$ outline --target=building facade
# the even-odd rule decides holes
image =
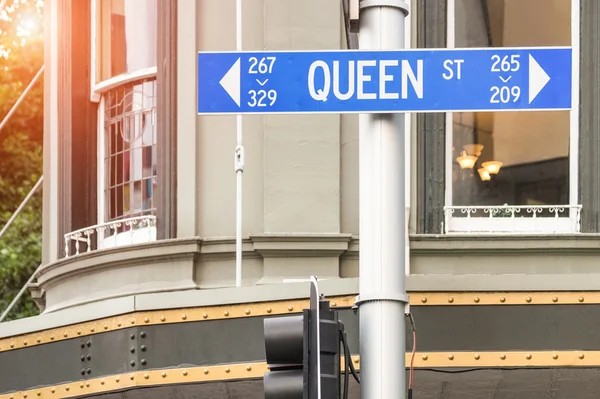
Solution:
[[[236,116],[197,116],[197,51],[230,51],[236,49],[236,4],[235,0],[47,0],[45,7],[46,50],[45,57],[43,266],[29,288],[42,312],[41,316],[0,324],[0,398],[43,397],[154,397],[261,398],[264,365],[263,318],[299,312],[308,304],[308,284],[296,280],[318,275],[322,289],[344,322],[358,369],[358,316],[351,310],[358,290],[359,223],[358,115],[244,115],[243,134],[246,161],[243,190],[243,287],[235,288],[236,179],[234,165]],[[600,336],[594,323],[600,311],[600,117],[600,31],[600,4],[595,0],[412,0],[406,26],[406,48],[568,46],[573,52],[572,111],[412,114],[406,121],[408,241],[407,287],[417,328],[415,397],[505,398],[594,397],[600,387]],[[243,0],[243,50],[317,50],[358,48],[357,34],[350,31],[346,0]],[[359,386],[351,384],[351,397],[359,398]],[[407,361],[414,341],[407,339]]]

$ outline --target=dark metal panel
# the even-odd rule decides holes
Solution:
[[[417,232],[430,234],[441,233],[441,226],[444,219],[443,211],[445,190],[445,114],[440,113],[417,114],[417,169]],[[416,4],[417,14],[417,48],[446,48],[446,0],[418,0]]]
[[[596,399],[600,388],[600,369],[551,369],[480,370],[464,370],[458,373],[445,373],[418,369],[415,373],[415,382],[414,397],[421,399],[537,399],[559,398]],[[119,399],[150,399],[159,398],[176,399],[263,399],[263,380],[258,380],[150,387],[125,392],[86,396],[86,398]],[[352,379],[350,383],[350,399],[360,399],[360,386]]]
[[[579,145],[579,195],[582,206],[581,225],[582,232],[589,233],[600,233],[600,111],[600,70],[598,63],[600,57],[600,3],[596,0],[581,0],[580,17],[581,26],[580,45],[580,116]]]
[[[238,363],[264,360],[265,356],[264,349],[263,320],[260,316],[242,319],[220,320],[149,326],[140,330],[146,333],[143,343],[148,349],[142,354],[147,363],[141,368],[161,368],[182,365],[214,365],[224,363]]]
[[[131,371],[135,371],[139,369],[138,359],[140,342],[139,329],[134,327],[100,334],[91,336],[80,341],[85,342],[88,354],[91,356],[91,360],[86,362],[87,368],[91,369],[91,372],[86,371],[86,378],[96,378],[102,376],[123,373]]]
[[[79,340],[67,340],[2,353],[0,357],[0,393],[16,391],[46,385],[77,380],[81,378],[81,350]]]
[[[594,305],[571,306],[567,305],[542,305],[538,306],[443,306],[411,307],[416,323],[418,338],[418,351],[488,351],[521,350],[600,350],[600,331],[597,327],[597,322],[600,318],[600,306]],[[354,316],[352,310],[340,311],[340,318],[344,323],[347,334],[351,352],[358,353],[358,316]],[[406,347],[409,352],[412,347],[412,335],[407,322]]]
[[[264,399],[263,388],[263,380],[254,380],[192,384],[168,386],[159,386],[144,388],[134,389],[118,392],[88,396],[84,396],[81,398],[122,399],[152,399],[156,398],[165,399],[240,399]]]
[[[142,326],[135,327],[10,351],[0,352],[0,392],[31,388],[32,381],[40,385],[55,384],[140,370],[180,367],[189,365],[196,366],[264,361],[263,317],[244,318]],[[600,305],[576,305],[494,306],[424,306],[412,308],[418,332],[418,352],[451,351],[499,351],[522,350],[539,351],[558,350],[600,350],[600,330],[596,325],[600,317]],[[342,309],[339,317],[344,323],[352,353],[358,354],[358,317],[351,309]],[[407,331],[407,351],[412,348],[411,334]]]
[[[451,306],[412,307],[418,333],[418,351],[467,350],[473,351],[532,350],[600,350],[600,331],[597,327],[597,322],[600,318],[600,306],[592,305],[571,306],[567,305],[541,305],[537,306]],[[412,342],[407,341],[407,348],[411,349]]]

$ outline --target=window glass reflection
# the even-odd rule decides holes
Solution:
[[[452,160],[452,205],[458,206],[522,205],[545,205],[568,204],[569,194],[569,167],[570,112],[566,111],[547,112],[511,112],[453,113]],[[455,0],[455,47],[571,46],[571,0]],[[471,217],[488,217],[488,213],[476,212]]]
[[[156,66],[157,14],[157,0],[98,0],[97,14],[99,31],[97,44],[98,54],[97,60],[98,82],[126,73]]]
[[[153,139],[156,135],[155,113],[156,93],[156,80],[145,80],[147,81],[129,83],[108,91],[105,96],[105,114],[104,118],[105,132],[105,155],[106,175],[111,176],[105,189],[105,206],[106,222],[130,217],[152,214],[156,208],[152,198],[156,187],[156,143]]]

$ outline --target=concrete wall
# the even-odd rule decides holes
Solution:
[[[243,117],[243,141],[246,159],[243,189],[243,234],[245,238],[253,236],[268,236],[265,242],[279,242],[280,247],[280,236],[292,236],[305,241],[307,251],[337,236],[347,247],[349,239],[341,233],[358,234],[358,155],[357,116],[323,115],[249,115]],[[178,185],[193,185],[197,188],[186,199],[178,198],[178,238],[194,236],[219,240],[235,237],[236,177],[234,167],[234,152],[236,145],[236,116],[192,116],[189,111],[179,126],[180,146],[196,146],[195,154],[187,150],[179,156]],[[281,50],[340,49],[346,47],[341,2],[336,0],[321,1],[269,0],[243,0],[243,50]],[[199,51],[236,50],[236,0],[197,2],[193,8],[195,15],[195,49]],[[251,284],[285,263],[287,277],[305,277],[310,269],[335,277],[339,276],[339,255],[326,256],[297,252],[301,259],[293,262],[280,256],[271,256],[271,249],[266,249],[261,257],[245,260],[245,280]],[[223,258],[204,262],[198,272],[233,279],[233,252]],[[178,104],[184,103],[197,94],[192,84],[179,84]],[[178,68],[188,72],[178,77],[181,82],[195,81],[195,68]],[[180,35],[179,40],[189,40]]]
[[[243,117],[244,143],[247,161],[244,176],[244,235],[267,233],[340,233],[340,117],[336,115],[311,115],[295,116],[283,115],[255,116]],[[243,50],[284,50],[341,49],[341,4],[336,1],[250,0],[244,1],[243,26]],[[235,172],[233,166],[233,155],[236,143],[236,116],[203,116],[197,118],[197,154],[200,161],[198,174],[199,206],[197,234],[203,237],[235,236]],[[235,0],[199,2],[197,10],[197,50],[235,50]]]

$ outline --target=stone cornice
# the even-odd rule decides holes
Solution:
[[[34,299],[42,309],[47,305],[51,311],[92,301],[102,301],[122,296],[156,292],[171,292],[194,289],[210,285],[214,276],[222,276],[218,268],[231,266],[235,256],[235,239],[231,237],[208,238],[188,237],[94,251],[62,259],[42,267],[36,282],[29,286]],[[505,236],[411,235],[411,270],[417,276],[442,275],[513,274],[525,272],[531,274],[549,274],[572,273],[582,275],[593,273],[593,260],[590,255],[600,255],[600,235],[581,234],[568,236]],[[359,238],[350,234],[284,234],[269,233],[252,235],[243,239],[243,258],[248,261],[248,273],[256,273],[254,284],[279,282],[287,278],[285,269],[262,268],[262,260],[282,262],[282,258],[334,259],[340,256],[340,267],[348,268],[339,276],[356,278],[359,249]],[[311,265],[310,273],[323,273],[322,277],[337,278],[336,273]],[[79,283],[87,286],[88,292],[79,289],[70,296],[68,289],[75,289]],[[508,265],[499,258],[511,255],[517,264]],[[419,284],[419,290],[428,290],[429,278]],[[136,281],[128,284],[115,283],[115,279]],[[536,266],[527,261],[530,256],[535,256]],[[205,267],[211,268],[212,272],[202,274]],[[460,257],[459,263],[451,258]],[[556,259],[557,253],[563,260]],[[482,263],[482,256],[487,260]]]
[[[85,272],[90,269],[96,271],[100,268],[106,268],[126,266],[131,266],[142,263],[155,262],[162,260],[172,260],[176,258],[187,258],[193,261],[200,253],[201,240],[197,238],[189,238],[185,239],[178,239],[160,240],[148,243],[118,247],[93,251],[61,259],[43,266],[39,272],[37,281],[40,285],[68,274],[72,275]]]
[[[352,236],[349,234],[262,234],[260,235],[253,235],[249,238],[253,241],[253,247],[255,251],[264,257],[338,257],[348,249]]]
[[[412,255],[423,255],[434,254],[440,256],[445,255],[449,256],[461,254],[477,255],[482,254],[517,254],[538,253],[542,252],[546,255],[552,253],[577,255],[582,254],[600,254],[600,234],[548,235],[487,235],[479,234],[477,235],[414,235],[410,236]]]

